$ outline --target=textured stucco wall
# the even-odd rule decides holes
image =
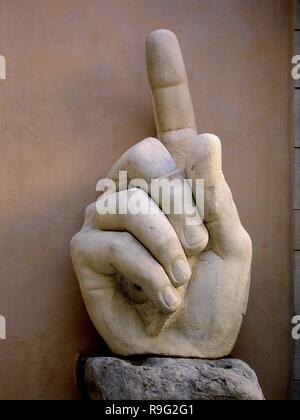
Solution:
[[[243,222],[253,238],[254,249],[253,278],[249,309],[235,354],[251,364],[256,370],[267,397],[286,398],[291,377],[291,343],[289,338],[291,313],[291,186],[292,149],[290,127],[290,70],[292,14],[291,1],[279,0],[0,0],[0,51],[7,59],[7,80],[0,82],[0,313],[7,318],[7,341],[0,341],[0,398],[76,398],[74,367],[77,356],[102,349],[84,309],[69,257],[68,241],[81,225],[84,207],[96,198],[95,185],[121,153],[140,139],[155,134],[144,59],[144,37],[153,29],[165,27],[177,32],[183,48],[200,132],[214,132],[223,139],[225,173],[232,188]]]

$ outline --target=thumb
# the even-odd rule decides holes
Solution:
[[[186,173],[190,179],[204,179],[206,187],[214,186],[222,177],[222,159],[221,142],[219,138],[212,134],[203,134],[190,137],[186,140],[186,146],[187,150],[185,167]]]
[[[211,247],[213,251],[223,258],[230,256],[236,257],[251,258],[252,250],[251,240],[249,236],[242,226],[230,189],[224,177],[222,170],[222,162],[221,141],[217,136],[210,134],[203,134],[203,135],[191,137],[188,142],[185,170],[188,178],[194,180],[204,180],[204,215],[204,221],[209,232]],[[199,208],[203,203],[199,203],[199,199],[196,189],[196,183],[193,181],[193,191]]]

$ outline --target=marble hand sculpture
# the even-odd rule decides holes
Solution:
[[[71,255],[86,306],[96,328],[115,354],[122,355],[152,354],[170,356],[209,358],[220,358],[229,354],[235,345],[247,306],[249,290],[252,253],[251,239],[242,226],[233,198],[222,171],[221,142],[215,135],[207,134],[198,135],[183,57],[176,36],[168,30],[157,30],[149,35],[146,43],[149,80],[152,92],[158,139],[148,138],[135,145],[123,155],[110,171],[107,178],[117,180],[119,171],[127,171],[129,179],[142,178],[148,182],[152,179],[176,177],[204,180],[204,211],[202,224],[190,227],[185,214],[165,214],[159,202],[154,203],[162,209],[155,215],[112,214],[99,215],[95,203],[87,207],[83,229],[71,240]],[[145,203],[154,199],[141,188],[129,188],[115,192],[115,199],[122,202],[125,193]]]

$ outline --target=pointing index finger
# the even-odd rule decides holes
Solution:
[[[149,81],[152,89],[165,88],[178,85],[187,81],[186,71],[182,54],[176,35],[170,31],[164,29],[160,29],[149,34],[146,41],[148,66]]]
[[[153,97],[153,101],[156,124],[159,138],[165,143],[168,148],[172,149],[172,141],[179,141],[188,136],[195,135],[197,131],[193,107],[187,79],[185,66],[180,46],[175,34],[168,30],[160,29],[149,34],[146,43],[148,75]]]

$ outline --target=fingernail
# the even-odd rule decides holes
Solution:
[[[175,290],[174,291],[171,287],[167,287],[163,292],[162,295],[163,300],[168,308],[172,311],[173,311],[176,309],[180,302],[180,299],[178,295]]]
[[[190,279],[191,275],[191,270],[189,266],[185,260],[181,258],[180,258],[173,264],[172,268],[172,272],[175,279],[177,285],[181,285],[185,283]]]
[[[184,236],[188,246],[201,246],[202,243],[203,245],[203,233],[201,229],[200,230],[198,226],[185,226],[184,229]]]

